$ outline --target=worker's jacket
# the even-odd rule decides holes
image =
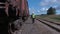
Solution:
[[[35,18],[35,16],[36,15],[32,14],[32,18]]]

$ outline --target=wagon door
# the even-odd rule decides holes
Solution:
[[[8,13],[10,17],[15,17],[16,15],[16,8],[14,7],[11,6],[13,5],[9,5],[8,9]]]

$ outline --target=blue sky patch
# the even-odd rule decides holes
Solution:
[[[56,14],[60,14],[60,0],[28,0],[29,10],[30,14],[34,13],[33,12],[38,15],[41,14],[46,14],[49,7],[50,8],[51,7],[56,8]]]

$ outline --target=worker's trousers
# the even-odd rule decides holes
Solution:
[[[35,18],[32,18],[32,23],[36,22],[35,21]]]

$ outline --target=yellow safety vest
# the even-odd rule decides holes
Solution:
[[[35,18],[35,15],[33,13],[32,18]]]

